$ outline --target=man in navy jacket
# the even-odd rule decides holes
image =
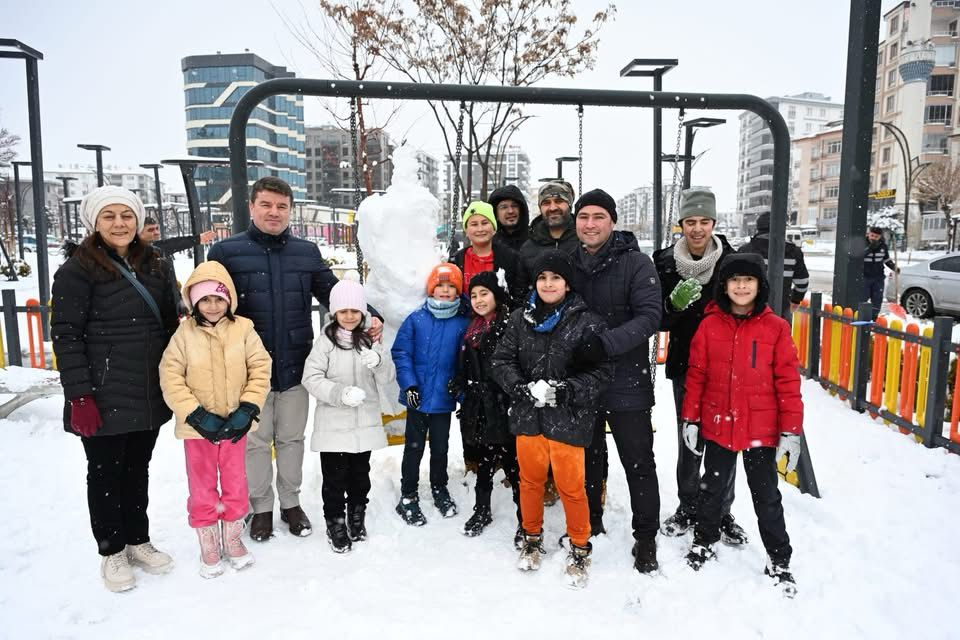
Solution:
[[[290,211],[293,203],[293,192],[287,183],[277,177],[265,177],[253,184],[250,205],[251,226],[247,231],[218,242],[209,250],[208,259],[222,262],[234,281],[239,298],[237,314],[251,319],[260,338],[273,359],[270,393],[261,411],[257,430],[249,433],[247,440],[246,467],[253,518],[250,524],[250,536],[256,541],[266,541],[272,536],[274,503],[272,447],[276,450],[277,480],[281,517],[295,536],[308,536],[313,527],[299,504],[309,394],[301,383],[304,365],[313,343],[312,297],[328,307],[330,290],[338,280],[324,261],[316,244],[293,236],[289,228]],[[382,319],[372,318],[370,334],[377,340],[382,330]]]

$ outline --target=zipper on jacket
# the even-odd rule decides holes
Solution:
[[[756,368],[757,346],[757,342],[755,339],[752,343],[751,358],[751,368]]]
[[[102,388],[105,382],[105,378],[109,370],[109,366],[110,358],[113,349],[113,345],[111,345],[108,350],[107,355],[105,359],[105,366],[99,384],[99,388]]]

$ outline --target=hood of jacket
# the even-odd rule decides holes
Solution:
[[[726,258],[742,265],[752,273],[759,273],[758,291],[754,303],[754,308],[748,316],[753,317],[761,315],[767,304],[769,296],[769,289],[763,257],[755,253],[736,253]],[[717,265],[718,275],[715,285],[713,302],[724,312],[731,313],[731,301],[726,292],[726,279],[723,272],[729,270],[730,266],[725,262]]]
[[[493,191],[487,202],[493,207],[495,213],[498,204],[504,200],[512,200],[518,203],[520,214],[517,225],[511,230],[498,226],[497,233],[502,233],[507,235],[527,229],[530,223],[529,214],[529,208],[525,197],[520,189],[514,185],[506,185]]]
[[[193,306],[190,299],[189,291],[190,287],[200,282],[207,280],[214,280],[223,284],[228,288],[230,295],[230,307],[231,313],[235,314],[238,306],[238,298],[236,289],[233,281],[226,269],[222,264],[216,261],[207,261],[200,264],[191,274],[181,289],[182,299],[189,312],[193,312]]]
[[[576,238],[575,220],[571,213],[568,224],[559,240],[553,238],[550,234],[549,229],[542,215],[539,215],[531,222],[528,239],[537,244],[544,246],[552,246],[558,242],[562,242],[571,238]]]

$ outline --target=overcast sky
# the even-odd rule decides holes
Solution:
[[[303,77],[323,77],[316,62],[292,39],[277,12],[293,16],[314,6],[311,1],[197,0],[65,2],[19,2],[0,0],[0,37],[16,38],[45,53],[39,69],[44,168],[93,160],[93,153],[76,149],[76,143],[100,143],[112,147],[104,162],[123,168],[185,154],[184,104],[180,59],[190,55],[252,51],[274,64],[284,65]],[[619,78],[618,71],[635,57],[679,58],[680,66],[665,76],[664,90],[755,94],[764,97],[812,91],[823,93],[841,103],[843,96],[849,5],[842,0],[806,0],[799,2],[689,0],[679,1],[620,0],[616,18],[603,29],[596,68],[572,80],[548,80],[543,86],[650,90],[653,81],[646,78]],[[584,188],[603,187],[618,198],[633,188],[652,183],[651,148],[652,112],[647,109],[586,108]],[[575,107],[533,106],[526,109],[537,116],[512,139],[530,153],[534,178],[555,174],[555,156],[577,154]],[[738,112],[687,114],[726,117],[728,124],[699,132],[695,152],[708,151],[694,168],[693,183],[713,186],[721,209],[735,210]],[[23,137],[19,159],[29,158],[23,62],[0,59],[0,124]],[[424,104],[407,104],[389,132],[440,157],[442,144]],[[330,118],[314,98],[305,99],[306,125],[328,124]],[[671,154],[675,138],[676,111],[664,111],[664,151]],[[572,0],[584,20],[606,4],[596,0]],[[161,177],[175,191],[183,191],[178,174],[170,170]],[[896,0],[883,0],[884,12],[897,4]],[[664,165],[665,181],[669,181],[670,165]]]

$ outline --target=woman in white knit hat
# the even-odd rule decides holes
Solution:
[[[148,468],[160,426],[170,420],[171,412],[164,403],[159,382],[160,358],[178,324],[172,266],[137,238],[146,218],[143,204],[133,191],[106,185],[87,194],[80,204],[80,217],[89,234],[69,252],[68,260],[55,272],[52,290],[51,333],[65,398],[64,430],[79,435],[88,460],[87,491],[91,528],[101,558],[101,577],[109,591],[126,591],[136,585],[131,563],[150,573],[164,573],[172,567],[172,558],[151,545],[147,513],[148,495]]]

